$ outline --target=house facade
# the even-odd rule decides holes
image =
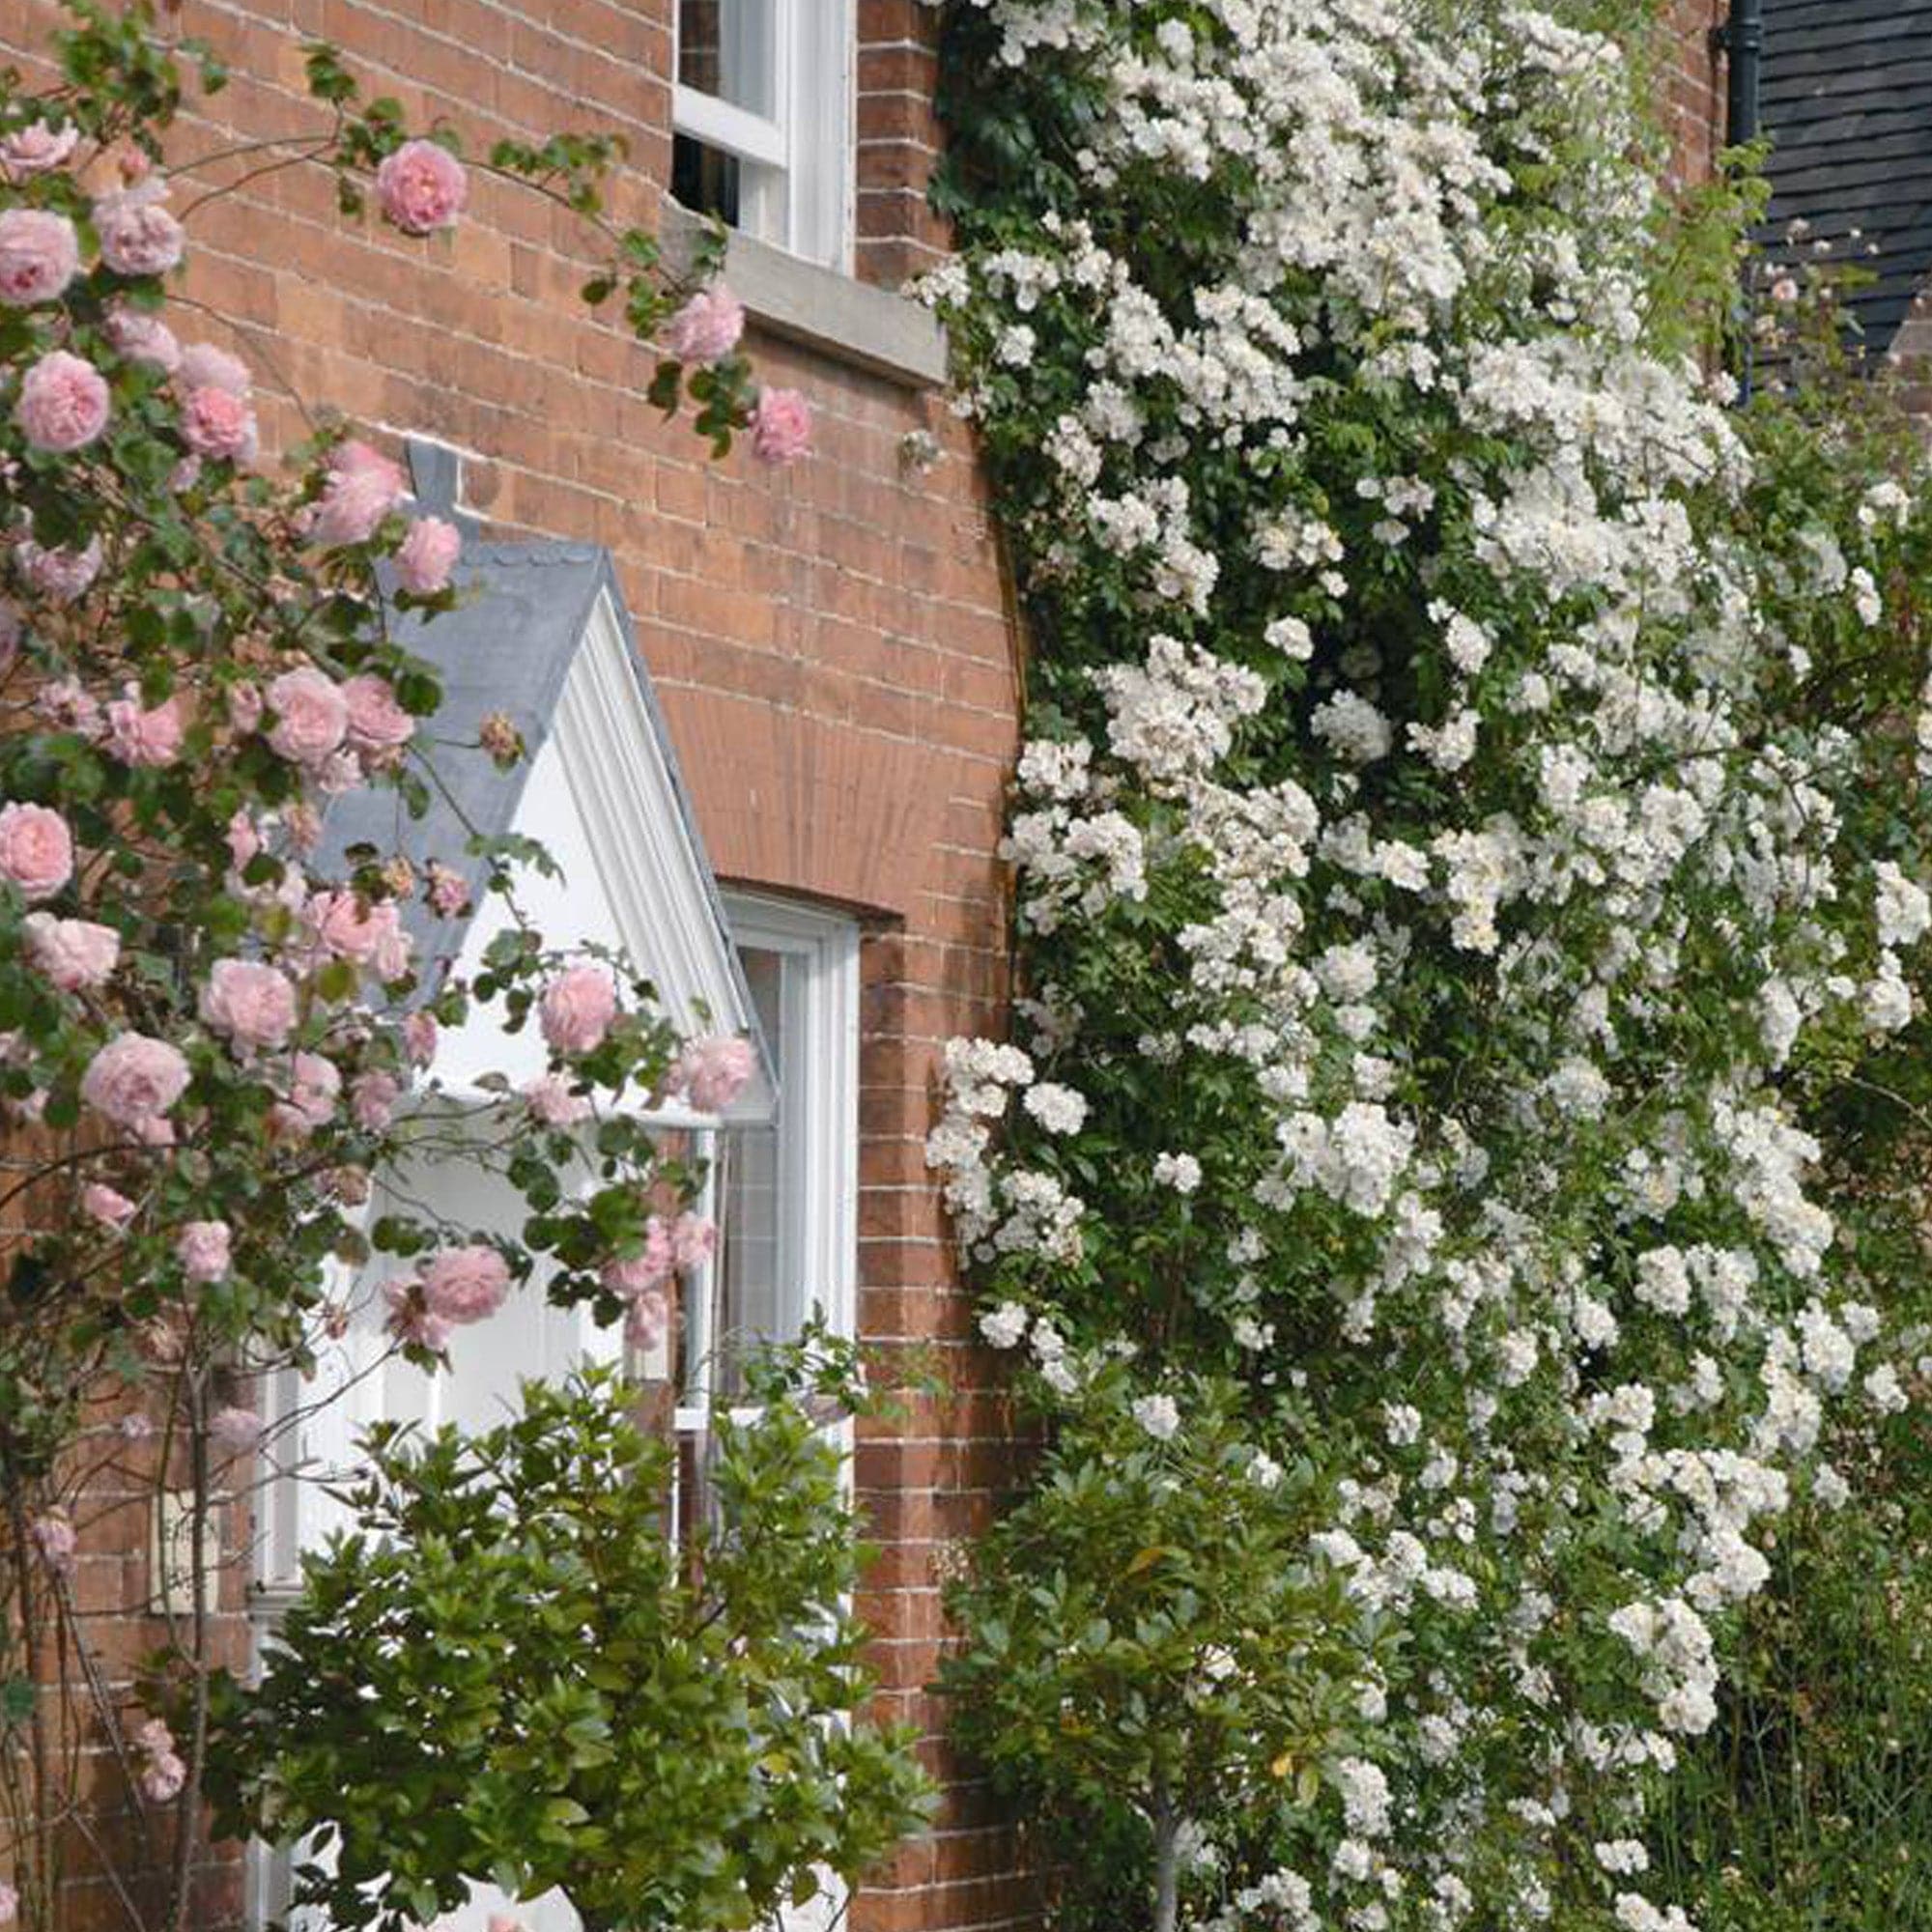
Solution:
[[[540,822],[600,876],[558,919],[618,899],[629,849],[665,844],[696,883],[662,944],[719,1003],[737,998],[764,1034],[777,1105],[743,1121],[724,1218],[726,1278],[703,1290],[714,1327],[786,1328],[813,1299],[938,1393],[905,1392],[894,1419],[863,1426],[853,1476],[882,1551],[858,1607],[873,1629],[883,1714],[917,1726],[945,1793],[934,1826],[851,1901],[852,1932],[987,1932],[1036,1921],[1013,1835],[980,1787],[950,1758],[930,1684],[943,1637],[939,1585],[955,1548],[986,1520],[1011,1465],[1010,1418],[990,1360],[978,1348],[923,1149],[944,1041],[1000,1028],[1007,986],[1007,893],[997,851],[1024,693],[1024,643],[968,438],[946,408],[944,342],[901,286],[946,249],[924,187],[938,151],[936,10],[921,0],[187,0],[178,17],[229,59],[233,80],[183,147],[286,136],[320,125],[302,85],[303,43],[321,38],[416,126],[448,119],[476,154],[497,139],[596,128],[625,137],[611,212],[688,247],[696,207],[733,226],[724,277],[746,303],[761,379],[806,391],[816,414],[813,459],[773,470],[740,450],[719,463],[644,400],[652,355],[578,298],[591,258],[578,218],[517,186],[475,177],[465,221],[426,242],[343,217],[320,170],[266,170],[199,212],[185,295],[206,306],[279,405],[264,412],[269,442],[300,433],[291,398],[337,407],[413,460],[419,496],[465,521],[535,601],[496,641],[512,651],[554,623],[563,650],[626,647],[647,675],[648,719],[629,743],[667,751],[665,787],[591,782],[598,701],[574,736],[530,684],[507,706],[532,742],[560,747],[523,795],[536,811],[571,794],[581,809]],[[1676,0],[1662,70],[1683,180],[1707,172],[1723,138],[1722,0]],[[82,1577],[81,1604],[125,1660],[152,1643],[156,1556],[139,1531]],[[261,1610],[264,1547],[287,1559],[303,1530],[236,1502],[222,1524],[234,1654],[244,1655]],[[197,1924],[213,1932],[263,1912],[270,1876],[215,1861]],[[32,0],[0,21],[0,50],[28,62],[59,16]],[[106,1883],[79,1877],[74,1932],[115,1922]],[[498,1342],[505,1375],[555,1338]]]

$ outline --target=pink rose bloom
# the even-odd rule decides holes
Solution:
[[[366,758],[382,758],[409,742],[415,729],[415,720],[396,702],[391,685],[378,674],[363,672],[346,679],[339,689],[348,706],[347,744]]]
[[[35,698],[36,709],[44,717],[91,738],[98,737],[103,728],[100,704],[75,678],[54,680],[43,687]]]
[[[318,941],[330,954],[375,970],[384,980],[395,980],[408,971],[413,945],[401,926],[397,906],[391,901],[363,902],[353,890],[343,889],[313,894],[304,909],[304,919],[314,930]]]
[[[74,451],[96,440],[107,424],[110,403],[106,382],[91,363],[65,351],[55,350],[35,360],[22,379],[15,414],[24,436],[32,446],[60,454]]]
[[[51,1511],[35,1519],[30,1527],[30,1533],[43,1560],[58,1574],[69,1574],[73,1568],[77,1540],[73,1525],[64,1512]]]
[[[71,548],[45,549],[28,539],[17,544],[14,554],[18,570],[31,588],[54,603],[65,605],[74,602],[92,585],[100,568],[103,554],[98,535],[79,551]]]
[[[79,137],[77,128],[70,125],[54,130],[44,119],[0,136],[0,174],[13,185],[20,185],[64,164],[75,148]]]
[[[85,921],[59,919],[43,911],[30,914],[23,923],[30,955],[35,966],[60,990],[70,992],[96,987],[107,981],[118,962],[120,936],[112,927]]]
[[[235,1406],[221,1408],[209,1419],[208,1432],[213,1440],[235,1453],[246,1453],[256,1447],[264,1432],[264,1422],[258,1412],[243,1406]]]
[[[135,1730],[133,1738],[135,1753],[142,1763],[138,1780],[143,1795],[152,1803],[165,1804],[177,1797],[186,1781],[186,1767],[176,1749],[173,1735],[163,1720],[157,1718],[149,1719]]]
[[[183,351],[172,331],[156,317],[119,305],[109,310],[104,320],[104,330],[114,350],[129,359],[174,374],[183,364]]]
[[[405,233],[421,236],[453,224],[467,202],[468,181],[464,168],[444,147],[427,140],[412,139],[383,160],[376,174],[377,195],[384,217]]]
[[[632,1348],[642,1350],[651,1350],[663,1342],[669,1326],[669,1304],[662,1289],[652,1289],[639,1293],[629,1303],[624,1331],[626,1341]]]
[[[671,1244],[677,1270],[688,1271],[700,1265],[716,1252],[717,1231],[715,1223],[696,1213],[687,1211],[679,1215],[671,1231]]]
[[[198,341],[185,348],[180,354],[179,366],[182,385],[186,389],[215,388],[241,400],[247,400],[252,388],[252,374],[246,363],[236,355],[205,341]]]
[[[83,1076],[79,1092],[84,1102],[110,1122],[146,1136],[181,1099],[189,1082],[189,1068],[183,1055],[166,1041],[129,1032],[109,1042],[95,1055]]]
[[[183,409],[181,419],[182,433],[191,451],[205,459],[251,462],[258,450],[258,431],[254,412],[245,401],[223,388],[204,386],[193,389]]]
[[[781,388],[762,390],[752,412],[751,429],[753,452],[759,460],[772,465],[787,465],[810,454],[812,427],[810,407],[805,397],[796,390]]]
[[[286,1103],[275,1111],[279,1126],[289,1138],[299,1140],[317,1128],[327,1125],[333,1117],[341,1090],[341,1074],[331,1062],[316,1054],[298,1050],[294,1056],[290,1090]]]
[[[288,978],[275,967],[254,961],[225,959],[215,963],[200,995],[199,1009],[204,1022],[227,1037],[238,1051],[246,1054],[258,1049],[280,1047],[297,1022],[296,989]]]
[[[192,1221],[184,1225],[176,1240],[176,1252],[189,1283],[204,1285],[217,1281],[227,1274],[231,1265],[231,1231],[225,1220]]]
[[[365,1131],[380,1132],[387,1128],[392,1119],[396,1102],[402,1091],[400,1084],[393,1075],[382,1070],[371,1070],[360,1075],[351,1087],[351,1108],[355,1123]]]
[[[81,1208],[91,1218],[117,1230],[124,1227],[137,1211],[136,1204],[112,1187],[100,1182],[92,1182],[82,1190]]]
[[[664,327],[664,343],[667,355],[681,362],[714,363],[730,354],[743,336],[745,310],[736,297],[722,284],[716,284],[692,296]]]
[[[128,276],[148,276],[166,272],[181,260],[185,237],[180,223],[160,206],[168,191],[163,184],[151,180],[129,188],[100,196],[94,204],[92,214],[100,244],[101,260],[116,273]]]
[[[0,877],[12,884],[29,900],[49,897],[67,884],[73,872],[73,847],[70,828],[58,812],[40,805],[10,803],[0,810]]]
[[[461,533],[448,522],[432,516],[414,520],[394,558],[401,585],[410,593],[422,596],[435,595],[446,587],[461,548]]]
[[[510,1914],[499,1913],[491,1915],[485,1932],[526,1932],[524,1922]]]
[[[407,1015],[403,1023],[403,1035],[406,1052],[413,1065],[426,1067],[434,1061],[438,1050],[440,1032],[439,1025],[433,1013],[419,1009]]]
[[[268,688],[267,702],[276,718],[268,742],[282,756],[303,766],[318,767],[341,747],[350,725],[349,704],[341,689],[320,669],[305,667],[280,674]]]
[[[600,1272],[601,1283],[610,1293],[628,1299],[659,1287],[669,1279],[677,1267],[671,1228],[659,1216],[651,1215],[645,1225],[642,1253],[635,1257],[607,1264]]]
[[[8,1925],[16,1921],[18,1911],[18,1894],[14,1886],[0,1881],[0,1926]]]
[[[588,1100],[573,1093],[569,1083],[562,1075],[547,1073],[530,1080],[521,1091],[531,1117],[546,1125],[559,1127],[576,1124],[589,1116],[592,1109]]]
[[[16,207],[0,213],[0,303],[22,308],[57,299],[73,278],[79,268],[78,241],[72,225],[65,216],[49,212]]]
[[[539,1002],[540,1024],[545,1038],[555,1051],[574,1054],[591,1051],[602,1042],[616,1013],[616,991],[611,973],[603,967],[585,963],[566,968],[548,985]]]
[[[436,861],[429,861],[427,867],[427,895],[431,907],[441,918],[456,918],[469,907],[471,895],[469,884],[460,872]]]
[[[684,1093],[696,1112],[719,1113],[743,1090],[754,1067],[755,1060],[750,1041],[734,1037],[706,1037],[688,1041],[681,1053],[670,1075],[673,1088]]]
[[[507,1264],[495,1248],[479,1244],[447,1250],[437,1256],[424,1270],[422,1280],[423,1300],[430,1314],[458,1326],[486,1319],[498,1310],[508,1292],[510,1281]]]
[[[408,494],[406,478],[399,467],[362,441],[353,440],[340,444],[332,454],[324,492],[314,511],[309,533],[320,545],[332,548],[368,541],[386,516],[396,509]]]
[[[452,1323],[444,1318],[432,1313],[424,1304],[421,1283],[412,1278],[391,1279],[384,1285],[383,1293],[390,1311],[387,1324],[389,1331],[402,1341],[440,1353],[445,1350],[452,1332]]]
[[[172,764],[181,753],[185,727],[185,703],[178,694],[150,710],[141,707],[136,687],[129,685],[128,696],[108,702],[104,712],[110,750],[130,767],[158,768]]]

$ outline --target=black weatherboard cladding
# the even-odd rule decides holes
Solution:
[[[1789,260],[1798,251],[1784,238],[1797,217],[1809,224],[1800,249],[1820,239],[1831,242],[1833,260],[1855,260],[1878,277],[1849,298],[1869,358],[1883,355],[1932,273],[1932,0],[1764,0],[1763,128],[1775,143],[1768,169],[1774,191],[1766,236],[1770,260]]]

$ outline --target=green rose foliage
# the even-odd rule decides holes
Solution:
[[[370,1477],[349,1493],[359,1526],[305,1561],[302,1596],[283,1622],[256,1690],[230,1685],[216,1706],[212,1782],[229,1828],[301,1842],[296,1901],[325,1908],[332,1924],[395,1932],[462,1904],[472,1877],[527,1899],[560,1885],[595,1932],[745,1927],[814,1895],[828,1871],[851,1883],[923,1816],[927,1789],[901,1735],[849,1716],[870,1687],[850,1600],[865,1554],[842,1493],[839,1450],[813,1416],[851,1397],[850,1366],[816,1345],[783,1352],[752,1372],[755,1412],[718,1423],[709,1476],[716,1512],[679,1548],[667,1535],[675,1451],[639,1429],[619,1381],[591,1371],[559,1387],[526,1383],[522,1414],[475,1437],[384,1428],[369,1439]]]

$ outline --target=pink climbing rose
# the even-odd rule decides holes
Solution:
[[[64,164],[71,155],[79,139],[79,129],[71,124],[56,130],[43,119],[0,135],[0,173],[10,185],[18,186]]]
[[[72,874],[74,854],[71,836],[64,817],[50,809],[33,804],[10,803],[0,809],[0,877],[12,884],[29,900],[48,897],[66,885]]]
[[[119,961],[120,936],[113,928],[88,921],[60,919],[43,912],[35,912],[23,922],[29,954],[35,966],[60,990],[71,992],[94,988],[107,981]]]
[[[200,1011],[207,1024],[229,1039],[240,1053],[284,1045],[297,1020],[296,993],[292,981],[275,967],[256,961],[226,959],[216,962],[201,994]]]
[[[696,1111],[719,1113],[734,1099],[748,1082],[754,1065],[754,1055],[749,1041],[736,1037],[703,1037],[687,1042],[672,1072],[672,1086],[684,1092]]]
[[[762,390],[752,412],[751,430],[753,451],[759,460],[775,466],[788,465],[805,457],[810,451],[812,421],[810,404],[800,392],[785,387]]]
[[[414,520],[394,558],[402,588],[417,596],[435,595],[446,587],[461,548],[461,533],[448,522],[432,516]]]
[[[428,1313],[450,1324],[464,1324],[485,1320],[499,1308],[509,1290],[509,1270],[502,1257],[495,1248],[480,1243],[447,1250],[438,1255],[422,1272],[422,1297]]]
[[[181,412],[182,435],[192,452],[203,458],[245,463],[252,460],[258,449],[258,429],[254,412],[242,397],[212,384],[192,389]]]
[[[331,455],[322,497],[316,508],[310,533],[319,544],[331,548],[366,542],[407,495],[407,481],[400,467],[364,442],[353,439],[338,445]]]
[[[220,1280],[229,1270],[231,1264],[231,1230],[224,1220],[204,1220],[185,1223],[177,1237],[176,1252],[189,1283],[204,1285]]]
[[[420,236],[453,225],[467,203],[468,177],[461,163],[442,145],[415,138],[405,143],[380,164],[376,177],[377,195],[384,217],[405,233]]]
[[[160,205],[168,193],[164,183],[151,178],[127,188],[103,195],[94,203],[92,213],[103,262],[118,274],[133,277],[164,273],[182,259],[185,235],[180,223]]]
[[[185,731],[185,706],[179,695],[171,696],[156,707],[143,708],[137,687],[130,685],[125,697],[108,702],[104,709],[110,750],[128,765],[142,768],[160,768],[172,764],[181,753]]]
[[[348,706],[347,741],[351,749],[368,758],[383,758],[405,745],[414,733],[415,722],[396,700],[391,685],[378,674],[363,672],[346,679],[339,690]]]
[[[350,706],[341,689],[322,671],[312,667],[303,667],[281,674],[268,687],[267,702],[276,721],[268,736],[270,747],[292,762],[311,767],[320,765],[341,747],[350,725]]]
[[[91,1182],[82,1190],[81,1201],[82,1210],[104,1226],[118,1230],[126,1226],[137,1210],[136,1204],[111,1186],[100,1182]]]
[[[22,378],[15,416],[30,445],[54,453],[71,453],[95,441],[105,428],[111,409],[107,382],[90,362],[64,350],[53,350],[37,359]]]
[[[84,1102],[113,1123],[142,1134],[159,1122],[181,1098],[188,1084],[189,1070],[185,1057],[168,1042],[136,1033],[121,1035],[97,1052],[83,1075],[79,1092]]]
[[[183,387],[190,391],[206,388],[218,389],[238,399],[247,399],[252,387],[252,376],[247,364],[236,355],[207,341],[197,341],[182,350],[179,356],[180,380]]]
[[[156,317],[117,305],[106,313],[103,326],[107,338],[118,354],[171,375],[183,365],[183,351],[172,330]]]
[[[0,303],[16,307],[32,306],[57,299],[72,280],[79,268],[78,237],[71,221],[56,213],[16,207],[0,213]]]
[[[547,1042],[559,1053],[576,1054],[594,1050],[606,1037],[616,1011],[616,990],[610,971],[600,966],[582,962],[565,969],[546,987],[539,1004],[540,1024]]]
[[[667,354],[679,361],[712,363],[728,355],[739,344],[745,325],[745,312],[739,299],[723,284],[715,284],[693,295],[664,327],[664,346]]]

